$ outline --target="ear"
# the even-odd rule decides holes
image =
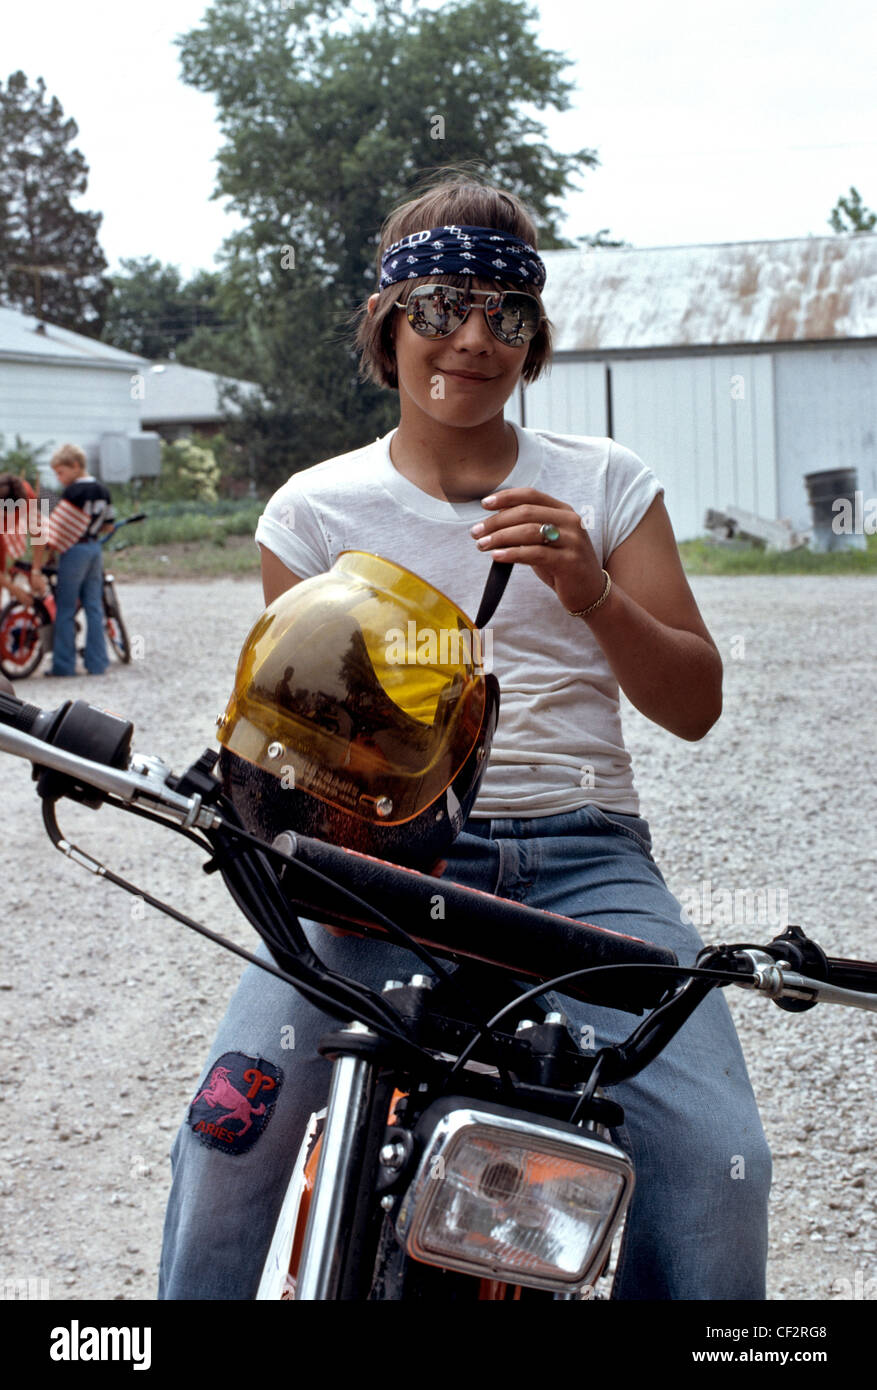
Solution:
[[[379,293],[373,293],[369,298],[367,302],[367,311],[369,316],[373,316],[375,312],[379,297]]]

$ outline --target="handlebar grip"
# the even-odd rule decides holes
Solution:
[[[65,701],[54,710],[45,710],[0,690],[0,722],[53,746],[97,762],[120,769],[127,768],[130,758],[130,748],[134,727],[132,723],[80,700]]]
[[[40,708],[25,701],[13,695],[0,691],[0,723],[8,725],[24,733],[30,734],[34,732],[40,716],[43,712]]]
[[[877,963],[868,962],[845,958],[827,958],[828,980],[833,985],[855,991],[870,993],[877,993]]]

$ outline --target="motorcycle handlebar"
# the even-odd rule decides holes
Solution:
[[[860,992],[877,992],[877,964],[848,958],[829,958],[827,959],[828,973],[828,982],[838,987]]]
[[[69,795],[98,806],[103,794],[154,790],[140,774],[124,776],[133,787],[117,788],[118,777],[129,767],[133,724],[80,700],[66,701],[53,710],[44,710],[0,689],[0,724],[47,745],[47,765],[57,761],[48,755],[51,748],[76,758],[72,781],[60,759],[53,773],[44,765],[38,788],[42,796]],[[521,916],[521,930],[547,926],[562,956],[584,945],[583,936],[594,938],[602,953],[609,946],[643,965],[646,975],[650,964],[676,963],[673,954],[646,943],[608,933],[593,927],[506,902],[447,881],[440,886],[445,893],[454,896],[461,920],[471,925],[477,919],[491,935],[511,930],[506,914],[513,909]],[[337,878],[367,889],[378,907],[398,908],[403,902],[410,911],[414,881],[422,888],[423,875],[299,835],[294,840],[298,858],[327,870]],[[789,928],[765,948],[777,961],[785,957],[793,969],[842,990],[877,994],[877,963],[826,955],[797,928]],[[186,815],[186,822],[201,818],[191,801],[165,787],[160,799]],[[7,748],[40,763],[22,748]],[[461,941],[457,947],[469,955]]]

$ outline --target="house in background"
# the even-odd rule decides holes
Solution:
[[[589,249],[542,253],[549,273],[543,300],[554,328],[554,357],[550,374],[515,394],[507,414],[527,426],[565,434],[610,435],[640,454],[666,486],[665,498],[678,540],[703,534],[705,510],[734,505],[771,519],[789,518],[795,530],[807,530],[812,522],[803,475],[836,468],[856,468],[858,489],[877,498],[877,234],[857,235],[645,249]]]
[[[31,447],[47,446],[39,466],[50,486],[55,482],[47,464],[52,449],[67,441],[85,449],[90,469],[100,477],[101,440],[106,437],[123,438],[141,433],[140,406],[135,396],[134,378],[148,365],[144,359],[66,329],[37,320],[15,308],[0,306],[0,430],[7,448],[13,445],[17,434]]]
[[[92,473],[108,482],[125,482],[134,476],[157,476],[160,465],[160,436],[170,441],[197,431],[208,435],[220,431],[236,406],[220,404],[226,380],[205,371],[172,364],[157,364],[80,334],[38,320],[15,308],[0,306],[0,432],[8,449],[19,435],[31,447],[47,446],[39,464],[42,481],[51,489],[55,481],[47,463],[53,449],[66,441],[84,448]],[[231,382],[249,392],[259,389],[251,383]]]
[[[224,389],[230,385],[246,394],[258,392],[259,388],[253,383],[221,377],[210,372],[173,363],[152,363],[144,370],[140,414],[142,430],[157,431],[168,443],[196,432],[208,436],[218,433],[237,409],[236,403],[224,399]]]

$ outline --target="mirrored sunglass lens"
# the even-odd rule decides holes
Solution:
[[[537,331],[540,320],[540,312],[538,302],[531,296],[522,294],[506,293],[499,297],[498,301],[487,306],[488,320],[496,336],[506,344],[520,344],[530,341]]]
[[[439,286],[428,286],[412,291],[408,301],[408,319],[416,331],[428,336],[439,336],[450,333],[466,316],[466,299],[462,292],[451,287]]]

